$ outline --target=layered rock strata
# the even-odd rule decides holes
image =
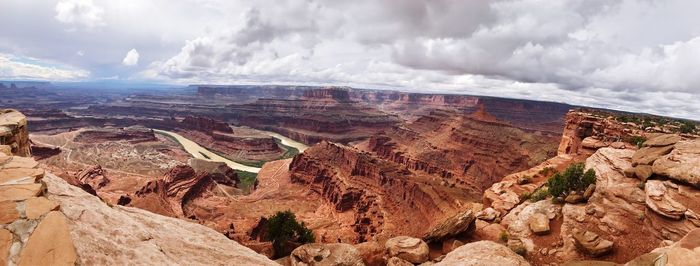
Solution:
[[[21,113],[12,109],[0,109],[0,153],[6,153],[8,156],[7,152],[1,152],[4,150],[9,150],[9,153],[19,156],[30,156],[31,152],[29,140],[29,134],[27,126],[27,118]]]

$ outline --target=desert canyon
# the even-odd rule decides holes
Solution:
[[[70,88],[59,93],[45,83],[0,86],[0,130],[0,264],[5,265],[305,265],[700,265],[700,139],[694,122],[656,116],[574,106],[564,104],[467,95],[428,94],[335,87],[291,86],[197,86],[153,92],[139,90],[102,92]],[[314,243],[294,244],[290,254],[278,254],[268,237],[270,217],[281,211],[290,211],[313,232]],[[555,194],[554,176],[565,175],[577,166],[594,173],[594,178],[580,188]]]

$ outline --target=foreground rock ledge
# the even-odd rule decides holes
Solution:
[[[60,204],[61,210],[65,215],[78,256],[78,263],[82,265],[131,265],[135,264],[150,265],[277,265],[275,262],[227,238],[223,235],[205,226],[174,218],[170,218],[135,208],[119,206],[110,207],[95,197],[51,174],[47,174],[44,179],[48,189],[48,198]]]

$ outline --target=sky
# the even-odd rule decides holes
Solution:
[[[329,0],[117,0],[0,0],[0,79],[64,81],[102,81],[180,84],[297,84],[340,85],[364,88],[384,88],[423,92],[459,93],[552,101],[695,119],[700,119],[700,18],[700,1],[690,0]]]

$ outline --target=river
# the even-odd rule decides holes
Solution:
[[[196,143],[188,139],[177,133],[158,129],[153,129],[155,132],[173,137],[179,142],[189,154],[196,158],[218,162],[223,162],[233,169],[239,170],[247,172],[258,173],[261,168],[247,166],[236,162],[223,157],[210,151]],[[274,132],[262,131],[266,134],[275,138],[279,139],[282,144],[288,146],[293,147],[299,150],[299,152],[303,152],[308,146],[293,140]]]

